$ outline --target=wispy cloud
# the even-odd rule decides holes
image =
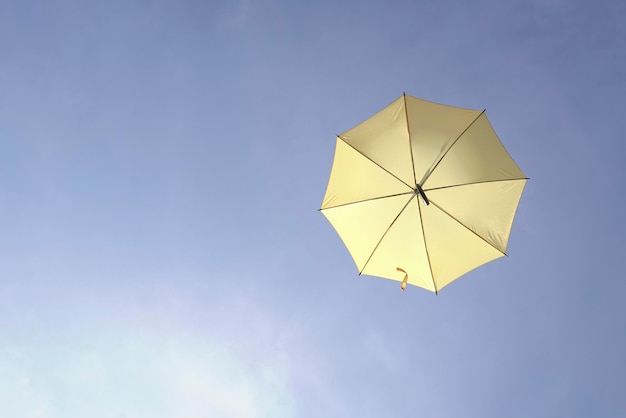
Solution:
[[[0,391],[0,418],[21,417],[62,418],[83,417],[200,417],[213,416],[239,418],[292,417],[294,406],[290,389],[289,358],[267,331],[273,327],[271,318],[260,307],[240,302],[236,316],[231,309],[238,304],[231,299],[226,299],[208,309],[224,327],[207,328],[204,332],[192,328],[183,315],[164,327],[159,325],[157,316],[145,318],[143,323],[128,324],[117,328],[86,326],[70,338],[60,341],[41,341],[37,345],[19,341],[0,352]],[[238,327],[238,337],[224,335],[227,327]]]

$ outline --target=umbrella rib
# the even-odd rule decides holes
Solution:
[[[365,269],[378,248],[385,237],[391,228],[395,223],[400,216],[404,211],[411,201],[413,197],[412,195],[411,197],[406,203],[402,209],[400,210],[398,214],[391,223],[385,231],[376,245],[372,251],[372,252],[363,266],[363,268],[358,272],[360,276]]]
[[[345,206],[372,201],[393,197],[401,196],[403,195],[414,194],[413,190],[408,192],[400,193],[371,198],[366,199],[352,202],[345,203],[334,206],[327,207],[321,208],[318,210],[320,211],[337,208]]]
[[[422,179],[420,184],[424,184],[440,163],[444,159],[447,154],[454,146],[458,141],[476,121],[485,113],[486,109],[485,109],[461,132],[444,153],[434,165],[432,169],[428,170]]]
[[[490,242],[488,241],[483,237],[468,227],[455,217],[445,210],[435,202],[431,201],[429,201],[440,210],[451,218],[463,227],[478,237],[483,241],[496,250],[505,256],[507,256],[507,254],[496,247]]]
[[[415,166],[412,147],[411,134],[408,113],[408,109],[407,104],[406,93],[403,93],[405,111],[405,115],[407,128],[407,135],[409,142],[409,146],[411,159],[412,171],[413,169],[414,182],[417,184],[416,174],[415,170]]]
[[[433,285],[435,289],[435,293],[438,294],[438,291],[437,286],[435,280],[434,274],[432,269],[432,265],[429,252],[428,250],[428,246],[426,242],[426,239],[424,227],[423,218],[421,215],[421,209],[422,211],[421,205],[418,198],[417,198],[418,202],[418,206],[420,213],[420,221],[423,239],[424,241],[424,247],[425,249],[428,262],[429,269],[431,274],[431,279],[433,283]]]
[[[526,176],[521,178],[504,179],[490,180],[486,180],[467,183],[463,183],[452,185],[437,187],[426,189],[423,191],[432,191],[452,188],[470,185],[482,184],[491,183],[513,181],[530,180]]]
[[[373,160],[356,148],[340,135],[337,135],[337,138],[341,139],[341,140],[365,158],[370,161],[377,166],[402,183],[408,187],[413,190],[415,188],[414,187],[408,184],[385,168]]]

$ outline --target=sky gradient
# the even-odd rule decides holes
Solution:
[[[23,2],[0,1],[0,267],[0,418],[331,417],[626,417],[626,351],[624,179],[626,83],[626,5],[619,1],[392,2],[182,1],[164,0],[89,2],[71,0]],[[318,211],[331,167],[336,134],[348,130],[405,93],[431,101],[486,111],[504,145],[528,177],[506,256],[469,273],[435,295],[413,286],[402,293],[397,282],[361,276],[334,230]]]

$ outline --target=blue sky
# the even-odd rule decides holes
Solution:
[[[0,417],[154,417],[530,417],[626,417],[626,372],[624,170],[623,110],[626,106],[626,7],[620,1],[384,2],[189,1],[0,2],[0,266]],[[405,92],[423,99],[487,111],[490,121],[521,168],[530,178],[516,217],[507,256],[471,272],[437,295],[412,287],[402,294],[396,282],[360,276],[337,235],[318,212],[333,157],[335,134],[351,128]]]

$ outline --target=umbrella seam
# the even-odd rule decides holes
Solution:
[[[423,179],[421,180],[420,184],[424,184],[436,169],[440,163],[459,140],[467,131],[486,111],[485,109],[464,129],[452,143],[437,162],[435,164],[425,175]]]
[[[416,173],[414,159],[413,152],[412,148],[411,133],[408,114],[408,108],[407,104],[406,93],[403,93],[405,112],[406,125],[407,129],[407,133],[409,144],[410,153],[411,159],[411,163],[413,174],[414,181],[417,185]]]
[[[428,248],[424,227],[423,218],[421,214],[422,209],[420,203],[419,199],[417,199],[418,203],[419,216],[424,244],[425,249],[432,281],[435,289],[435,292],[437,295],[438,291],[437,286],[432,268],[432,264]]]
[[[413,187],[405,182],[397,176],[392,173],[363,153],[351,144],[344,138],[340,135],[337,135],[337,137],[365,158],[383,170],[406,186],[413,190]]]
[[[354,204],[362,203],[376,200],[405,195],[412,194],[415,192],[411,191],[409,192],[399,193],[391,195],[381,196],[380,197],[370,198],[353,202],[349,202],[340,204],[339,205],[320,208],[319,211],[320,211],[342,207]]]
[[[435,202],[431,200],[431,203],[444,213],[470,232],[478,237],[483,241],[503,255],[507,257],[507,254],[496,247],[490,242],[486,239],[474,231],[455,217],[445,210]]]
[[[378,248],[387,234],[391,228],[395,223],[400,216],[405,210],[413,197],[412,195],[411,197],[405,204],[391,223],[387,228],[374,248],[371,253],[367,260],[363,266],[363,268],[359,271],[359,275],[361,275],[365,269]]]
[[[437,187],[428,189],[422,189],[426,192],[427,191],[431,191],[447,189],[452,188],[465,186],[472,185],[492,183],[498,182],[515,181],[529,180],[529,178],[514,178],[510,179],[507,179],[489,180],[458,184],[446,186]]]

